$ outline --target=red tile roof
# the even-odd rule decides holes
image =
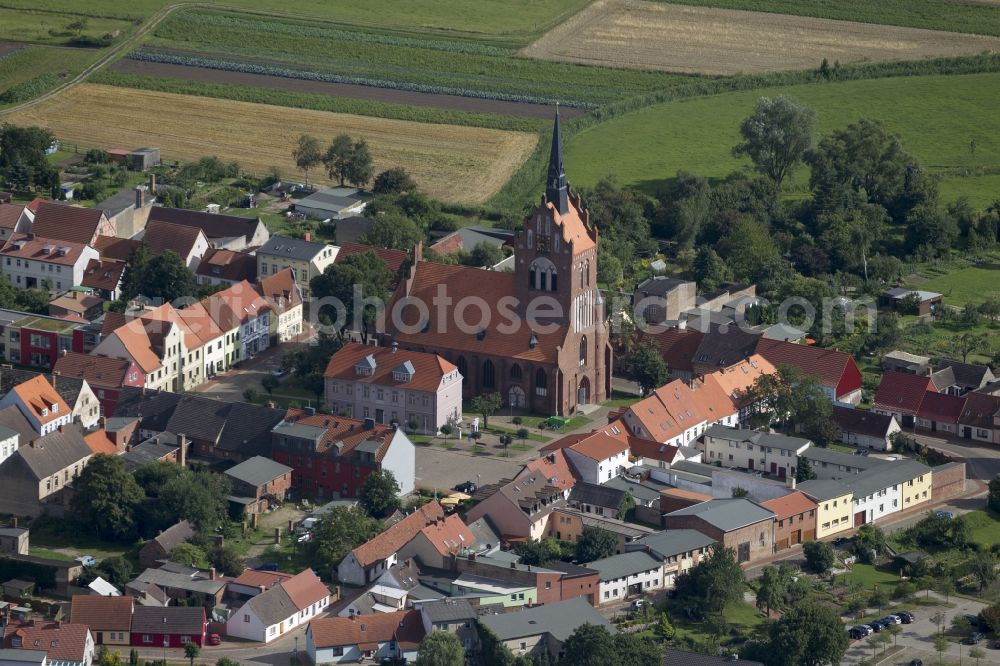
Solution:
[[[373,347],[356,343],[349,343],[332,355],[323,377],[393,387],[400,386],[411,390],[437,392],[445,376],[457,371],[456,367],[448,361],[435,354],[402,350],[394,351],[389,347]],[[410,382],[397,381],[394,377],[396,369],[408,361],[415,371]],[[355,369],[358,363],[369,356],[373,357],[375,364],[374,375],[358,375]]]
[[[13,230],[20,218],[24,210],[25,206],[5,203],[0,205],[0,228],[4,228]]]
[[[416,648],[422,640],[425,634],[420,610],[409,610],[351,617],[332,617],[313,620],[309,626],[315,648],[326,648],[344,646],[357,646],[364,650],[374,650],[378,644],[395,640],[403,650],[411,650]]]
[[[892,412],[906,413],[914,415],[919,411],[920,405],[927,391],[934,391],[934,386],[930,378],[887,370],[883,375],[873,400],[873,407]]]
[[[438,264],[423,261],[416,264],[408,296],[427,305],[426,330],[411,332],[396,331],[396,338],[401,344],[452,350],[459,353],[486,353],[515,360],[557,363],[560,347],[566,343],[568,327],[555,325],[547,326],[553,331],[533,333],[538,343],[533,347],[529,344],[533,334],[525,320],[512,323],[509,309],[500,309],[499,304],[517,293],[514,272],[487,272],[481,269],[463,266]],[[467,332],[463,332],[458,325],[456,304],[467,298],[472,298],[493,308],[485,331],[470,330],[468,325],[462,326]],[[401,323],[411,330],[420,329],[422,321],[417,307],[401,307]],[[482,317],[477,308],[470,308],[473,312],[465,312],[466,320],[474,322]],[[394,297],[393,303],[403,296],[408,282],[404,279]],[[439,285],[445,289],[450,303],[437,297]],[[391,303],[386,312],[393,312]],[[503,330],[515,327],[516,331]]]
[[[843,387],[842,394],[860,387],[860,374],[852,357],[844,352],[760,337],[755,351],[775,366],[782,365],[795,366],[803,372],[817,377],[823,385],[836,390],[847,375],[858,375],[857,386]]]
[[[1000,415],[1000,396],[972,392],[966,395],[966,402],[959,420],[962,425],[981,428],[989,430],[995,427],[993,423],[994,416]]]
[[[931,421],[957,424],[964,407],[966,401],[965,397],[956,396],[930,391],[925,394],[918,410],[918,416]]]
[[[562,437],[543,446],[538,450],[541,452],[547,452],[560,450],[571,446],[590,436],[590,433],[572,433]]]
[[[330,590],[325,586],[312,569],[305,569],[295,576],[281,581],[280,585],[294,604],[301,610],[305,609],[330,595]]]
[[[195,271],[196,275],[212,279],[224,280],[230,282],[238,282],[244,280],[255,282],[257,278],[257,266],[256,257],[246,252],[240,252],[219,248],[210,248],[203,256]]]
[[[440,503],[433,501],[424,505],[398,522],[386,529],[380,534],[367,542],[355,548],[352,552],[361,566],[366,567],[388,558],[399,550],[411,540],[425,527],[440,519],[444,518],[444,510]]]
[[[557,449],[548,452],[533,460],[526,463],[516,478],[520,478],[536,471],[546,478],[548,482],[561,490],[567,490],[573,487],[577,480],[566,458],[563,450]]]
[[[84,208],[47,201],[41,201],[38,206],[31,228],[32,232],[37,236],[83,244],[89,244],[94,241],[98,233],[102,220],[106,220],[103,210],[92,208]]]
[[[273,586],[280,583],[284,580],[292,578],[290,574],[279,572],[261,571],[250,569],[245,569],[240,575],[232,580],[233,583],[252,587],[258,587],[262,586],[268,589]]]
[[[78,261],[86,246],[84,244],[30,234],[14,233],[0,251],[0,255],[54,264],[72,266]]]
[[[657,332],[644,332],[640,334],[640,341],[650,341],[658,350],[664,361],[670,369],[686,372],[693,372],[692,362],[704,336],[702,332],[692,329],[667,328]]]
[[[49,662],[70,661],[84,662],[86,654],[87,639],[89,632],[88,627],[82,624],[45,621],[30,621],[22,624],[8,624],[4,629],[4,644],[8,647],[14,647],[14,638],[20,638],[20,649],[46,651]]]
[[[629,446],[632,456],[637,458],[640,457],[664,462],[669,464],[674,462],[680,449],[676,446],[646,439],[635,437],[629,437]]]
[[[259,278],[258,290],[276,312],[282,313],[302,304],[301,288],[296,284],[291,268],[286,268],[277,273]]]
[[[614,437],[609,433],[601,430],[595,432],[568,448],[572,451],[596,461],[606,460],[620,454],[628,451],[628,445],[623,441]]]
[[[382,260],[392,273],[396,275],[407,258],[407,253],[401,250],[394,249],[380,248],[374,246],[356,243],[343,243],[340,247],[334,263],[339,263],[349,256],[370,251],[374,252],[378,258]]]
[[[11,389],[16,393],[22,405],[31,412],[36,420],[43,425],[71,413],[72,410],[49,382],[44,375],[40,374],[15,386]]]
[[[123,262],[127,261],[133,250],[141,244],[140,241],[109,236],[98,236],[93,245],[102,258],[110,259]]]
[[[801,514],[807,511],[816,509],[817,503],[800,491],[796,491],[784,496],[761,502],[761,506],[770,510],[775,513],[778,520],[783,520],[789,517]]]
[[[222,330],[227,331],[234,329],[269,310],[270,306],[252,286],[249,282],[243,280],[203,300],[202,303]]]
[[[99,429],[84,436],[84,439],[87,445],[94,454],[116,455],[118,450],[115,444],[107,435],[105,429]]]
[[[317,448],[317,454],[329,453],[333,444],[339,443],[339,453],[341,457],[349,455],[360,443],[367,441],[375,441],[380,443],[380,447],[375,456],[376,462],[381,462],[390,445],[395,433],[391,426],[377,423],[370,429],[366,429],[363,420],[321,414],[309,415],[300,410],[289,410],[284,422],[323,428],[325,432]]]
[[[127,264],[116,261],[103,261],[96,259],[91,259],[86,266],[81,283],[84,287],[109,291],[114,291],[118,286]]]
[[[420,532],[441,555],[460,553],[463,549],[472,547],[475,541],[475,536],[458,515],[453,513],[438,521],[423,528]]]
[[[221,214],[214,214],[183,209],[155,206],[150,209],[148,222],[159,221],[201,229],[208,239],[216,238],[243,237],[247,243],[251,243],[260,223],[260,218],[250,218]]]
[[[92,595],[73,595],[69,619],[75,624],[87,625],[92,632],[101,631],[130,631],[134,599],[130,596],[109,597]]]
[[[207,244],[207,240],[200,228],[169,223],[155,220],[151,220],[147,224],[143,238],[152,255],[157,255],[169,250],[174,252],[186,262],[197,244],[200,238]]]

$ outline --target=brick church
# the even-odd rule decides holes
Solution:
[[[574,413],[580,405],[603,401],[610,395],[612,360],[601,296],[597,287],[597,233],[579,196],[572,193],[566,180],[558,113],[555,120],[545,195],[529,214],[516,238],[514,272],[488,272],[478,268],[423,262],[419,248],[407,278],[401,282],[386,311],[382,344],[396,342],[403,348],[436,353],[455,364],[463,376],[465,398],[498,391],[507,407],[563,416]]]

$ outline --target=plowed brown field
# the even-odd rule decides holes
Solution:
[[[619,67],[717,75],[816,68],[824,57],[833,62],[906,60],[935,56],[952,56],[1000,50],[1000,38],[956,33],[757,12],[696,7],[632,0],[599,0],[522,50],[522,54],[532,58]]]
[[[275,165],[285,174],[296,173],[291,153],[299,134],[310,133],[325,142],[342,131],[368,142],[377,171],[403,165],[426,194],[449,202],[480,203],[492,196],[527,158],[538,140],[534,134],[461,126],[440,125],[316,111],[83,83],[36,107],[14,114],[4,121],[22,125],[39,125],[50,128],[60,140],[88,147],[112,148],[159,147],[164,160],[191,160],[213,155],[227,161],[236,161],[246,170],[264,171]]]

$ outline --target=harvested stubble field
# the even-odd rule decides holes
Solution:
[[[974,35],[757,12],[685,6],[633,0],[599,0],[521,51],[522,55],[539,59],[635,69],[723,75],[816,68],[824,57],[832,62],[891,61],[974,54],[986,51],[1000,51],[1000,38]]]
[[[481,203],[494,194],[531,153],[538,139],[534,134],[471,127],[449,126],[289,108],[84,83],[32,109],[5,117],[5,121],[23,125],[39,125],[50,128],[61,141],[102,148],[153,145],[159,147],[165,160],[188,160],[214,155],[226,161],[237,161],[245,170],[262,172],[275,165],[286,175],[296,172],[290,153],[300,133],[310,133],[325,141],[342,132],[367,140],[373,155],[376,172],[394,166],[404,166],[428,195],[447,201],[461,203]]]

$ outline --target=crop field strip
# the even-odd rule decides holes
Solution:
[[[278,0],[202,0],[201,4],[216,4],[221,8],[232,8],[243,11],[266,12],[284,16],[335,22],[352,25],[412,31],[459,34],[524,43],[570,16],[587,4],[588,0],[301,0],[291,4]],[[127,20],[143,19],[178,0],[89,0],[44,0],[48,11]],[[37,8],[38,0],[0,0],[0,8],[32,10]]]
[[[776,87],[686,99],[647,107],[580,131],[568,141],[566,160],[575,164],[574,175],[577,184],[589,187],[607,174],[615,174],[622,185],[637,185],[654,192],[676,176],[678,169],[716,179],[747,166],[747,162],[733,157],[730,150],[739,140],[739,125],[760,96],[790,95],[816,109],[820,133],[842,127],[863,117],[881,121],[926,168],[942,176],[942,191],[973,195],[983,204],[997,198],[996,177],[976,175],[1000,173],[1000,81],[1000,73],[921,76]],[[968,172],[989,191],[976,192],[967,188],[963,174]],[[808,173],[804,169],[788,187],[791,191],[804,189]],[[969,146],[972,140],[977,143],[974,155]]]
[[[522,55],[540,59],[600,66],[718,75],[816,68],[824,57],[830,62],[893,61],[973,54],[985,51],[1000,51],[1000,38],[899,27],[877,26],[863,23],[659,3],[642,0],[599,0],[521,51]]]
[[[136,57],[180,64],[209,64],[253,73],[259,67],[269,67],[265,74],[274,75],[286,70],[289,75],[303,77],[302,72],[312,72],[314,77],[345,83],[364,82],[375,86],[529,102],[553,102],[581,106],[600,105],[627,95],[641,94],[688,81],[689,77],[658,72],[628,71],[518,58],[515,50],[476,40],[424,37],[376,31],[357,30],[217,12],[188,10],[176,13],[156,28]]]
[[[996,0],[770,0],[668,0],[672,3],[698,6],[745,10],[843,20],[885,25],[893,25],[928,29],[1000,36],[1000,3]]]
[[[99,52],[91,49],[74,49],[58,47],[27,45],[18,45],[24,47],[0,55],[0,107],[30,98],[55,86],[62,80],[73,76],[81,71],[98,57]],[[14,98],[4,102],[9,97]]]
[[[498,114],[540,119],[551,120],[554,109],[547,105],[504,101],[473,97],[418,92],[368,86],[317,81],[155,62],[142,61],[126,58],[116,62],[109,69],[114,72],[157,78],[164,78],[210,84],[235,85],[251,88],[263,88],[301,93],[371,100],[387,104],[408,105],[482,114]],[[564,114],[568,119],[584,113],[581,109],[565,108]]]
[[[369,142],[377,171],[394,166],[404,166],[425,193],[448,202],[478,204],[495,194],[532,151],[539,137],[534,134],[470,127],[439,125],[271,106],[83,83],[40,105],[6,118],[11,123],[49,127],[60,140],[85,146],[108,148],[115,146],[157,145],[166,160],[191,160],[210,155],[238,163],[248,171],[264,172],[274,165],[288,174],[296,171],[290,153],[299,134],[305,131],[327,140],[342,131]]]

